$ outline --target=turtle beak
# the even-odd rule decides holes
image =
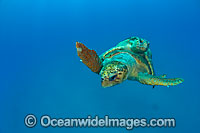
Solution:
[[[101,84],[103,88],[105,88],[113,86],[113,85],[110,84],[105,82],[101,82],[103,83]]]
[[[117,84],[119,84],[115,81],[117,77],[116,73],[115,75],[113,75],[109,77],[105,78],[101,78],[101,84],[103,88],[105,88],[113,86]]]
[[[103,78],[101,78],[101,84],[103,88],[109,87],[109,84],[107,80]]]
[[[101,84],[103,88],[111,87],[113,85],[109,83],[111,82],[107,79],[103,78],[101,78]]]

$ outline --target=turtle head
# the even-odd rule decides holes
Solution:
[[[102,87],[107,88],[105,87],[110,87],[121,83],[125,80],[127,79],[127,75],[128,71],[127,66],[119,62],[112,62],[110,63],[105,65],[102,69],[100,73],[101,77],[101,81]]]

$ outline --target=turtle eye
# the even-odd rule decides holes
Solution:
[[[111,76],[109,79],[109,81],[112,81],[116,79],[117,75],[113,75],[115,76]]]

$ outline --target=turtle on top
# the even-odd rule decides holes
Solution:
[[[78,55],[83,63],[95,73],[99,74],[101,77],[101,81],[102,87],[110,87],[119,84],[128,79],[128,80],[137,81],[143,84],[155,86],[157,85],[166,86],[172,86],[177,85],[183,82],[183,79],[179,78],[166,78],[166,75],[156,76],[154,70],[152,62],[152,55],[151,51],[149,47],[149,43],[147,40],[137,37],[131,37],[127,39],[126,39],[104,53],[102,55],[98,56],[96,52],[93,50],[88,49],[85,45],[79,42],[76,42],[76,46]]]

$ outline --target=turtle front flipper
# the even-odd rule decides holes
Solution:
[[[78,55],[83,63],[94,72],[98,74],[100,71],[102,67],[102,62],[101,60],[95,51],[93,50],[88,49],[85,45],[79,42],[76,42],[76,46]]]
[[[138,72],[138,81],[143,84],[151,85],[155,85],[168,86],[174,86],[179,84],[183,82],[184,80],[180,78],[176,78],[170,79],[164,77],[166,76],[156,76],[145,73],[140,72],[139,74]]]

